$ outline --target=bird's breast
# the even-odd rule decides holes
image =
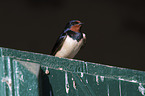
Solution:
[[[79,41],[75,40],[69,36],[67,34],[67,36],[61,48],[56,54],[55,56],[59,57],[68,58],[72,58],[77,54],[81,47],[83,43],[83,39],[78,42]]]

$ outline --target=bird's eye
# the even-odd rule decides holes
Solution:
[[[74,22],[70,23],[73,25],[80,24],[78,22]]]

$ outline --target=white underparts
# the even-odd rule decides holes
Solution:
[[[64,42],[62,47],[61,48],[56,54],[55,56],[59,57],[68,58],[73,58],[78,52],[83,44],[83,37],[78,43],[77,40],[73,40],[71,37],[67,36]]]

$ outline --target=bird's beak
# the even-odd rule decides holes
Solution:
[[[79,23],[79,25],[83,25],[85,23]]]

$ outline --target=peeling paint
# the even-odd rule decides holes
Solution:
[[[18,75],[20,76],[19,79],[20,80],[23,82],[24,82],[24,78],[22,73]]]
[[[98,77],[100,76],[96,75],[96,81],[98,86],[99,84],[99,78]]]
[[[119,76],[118,80],[130,82],[134,83],[138,83],[138,81],[136,80],[132,80],[124,79],[120,77]]]
[[[12,90],[11,85],[12,87],[12,80],[10,78],[6,77],[4,78],[2,78],[1,82],[6,82],[6,83],[8,86],[10,90]]]
[[[47,68],[46,66],[45,74],[49,74],[48,66]]]
[[[86,78],[86,83],[88,83],[88,80]]]
[[[31,60],[29,59],[25,59],[29,61]]]
[[[23,82],[24,82],[24,78],[22,72],[20,71],[18,71],[18,67],[16,67],[16,70],[17,78]]]
[[[65,85],[67,95],[69,92],[69,84],[68,79],[67,72],[65,72]]]
[[[76,84],[73,78],[72,77],[73,84],[73,88],[76,89]]]
[[[139,83],[139,87],[138,88],[142,95],[145,96],[145,89],[142,85],[142,83]]]
[[[24,78],[22,73],[23,72],[19,71],[19,81],[20,79],[23,83],[24,82]]]
[[[87,72],[85,73],[88,73],[88,67],[87,62],[85,62],[86,66],[86,70]]]
[[[104,76],[100,76],[102,82],[104,82]]]
[[[73,85],[74,89],[76,89],[76,85],[75,81],[73,81]]]
[[[121,68],[116,67],[112,67],[108,68],[109,66],[104,65],[100,65],[96,63],[88,63],[88,64],[83,61],[79,62],[70,62],[70,64],[67,63],[69,63],[67,59],[65,60],[67,61],[56,58],[54,59],[46,56],[44,61],[43,57],[39,58],[39,54],[37,58],[37,55],[36,54],[36,58],[29,58],[37,64],[41,62],[40,66],[43,66],[43,71],[45,71],[44,67],[47,66],[51,69],[52,67],[52,71],[54,69],[57,71],[56,74],[55,71],[53,76],[52,74],[48,77],[52,76],[53,77],[52,80],[56,78],[57,72],[59,73],[62,75],[63,72],[63,81],[64,85],[62,86],[61,85],[56,88],[61,91],[56,93],[64,95],[62,94],[63,90],[64,90],[64,93],[68,95],[71,93],[75,95],[76,93],[77,95],[82,94],[79,92],[84,92],[85,95],[90,96],[87,94],[91,93],[92,96],[101,95],[101,93],[105,94],[107,96],[116,93],[116,95],[120,96],[132,94],[136,93],[136,96],[145,96],[145,85],[143,85],[145,79],[144,72],[127,69],[122,70]],[[27,81],[27,77],[25,77],[25,72],[22,71],[20,66],[16,64],[11,64],[10,66],[11,71],[10,70],[8,74],[7,71],[3,72],[4,76],[6,76],[9,78],[7,79],[12,79],[11,83],[16,86],[10,88],[14,88],[15,92],[16,93],[20,92],[21,94],[21,86],[22,86],[26,83],[22,83],[22,80],[26,79]],[[6,54],[10,54],[11,57],[14,56],[14,58],[21,58],[20,60],[26,61],[27,57],[31,57],[31,54],[22,54],[22,56],[17,53],[11,53],[11,55],[9,51],[9,53],[4,53]],[[9,80],[6,81],[2,76],[1,80],[5,86],[7,87],[9,86],[5,83],[8,82],[9,82]],[[3,61],[4,57],[3,59],[2,57],[2,63],[10,63],[14,60],[12,59],[9,60],[11,61]],[[19,72],[16,74],[10,72],[16,72],[14,71],[17,69],[14,69],[18,67],[19,68],[17,72]],[[32,70],[30,69],[35,69],[33,66],[30,68],[29,69],[25,66],[30,72]],[[33,91],[33,89],[31,90],[31,87],[26,90],[28,91],[30,90]],[[83,90],[78,88],[82,88],[85,87],[87,88]],[[89,81],[90,84],[84,84]],[[36,72],[35,70],[31,72],[31,73]],[[5,64],[6,66],[6,68],[8,68],[7,64]],[[97,84],[101,84],[99,86],[95,85]],[[89,85],[93,85],[94,83],[94,87]],[[62,89],[63,86],[66,89]],[[12,82],[14,78],[14,80],[16,81]],[[78,85],[81,84],[85,86]],[[131,85],[133,87],[128,87]],[[23,72],[23,74],[19,73],[22,72]],[[38,75],[35,73],[37,77],[39,74]],[[93,92],[95,93],[95,95],[92,93]],[[17,55],[19,56],[15,56],[15,54]],[[13,67],[13,66],[17,66],[17,67]],[[7,58],[7,57],[5,58],[6,60]],[[63,71],[59,71],[61,70],[63,70]],[[21,77],[20,78],[20,79],[17,78]],[[132,91],[131,92],[131,93],[128,92]],[[63,62],[58,62],[61,61]],[[11,76],[8,75],[10,74]],[[58,75],[60,78],[59,74]],[[77,90],[74,89],[76,89],[77,87]],[[91,90],[94,89],[96,90]],[[49,61],[49,65],[48,63]],[[55,67],[54,65],[55,63]],[[66,70],[66,74],[65,72]],[[72,78],[72,82],[71,80]],[[71,89],[72,87],[72,91]]]
[[[121,96],[121,81],[119,81],[119,88],[120,96]]]
[[[110,96],[109,93],[109,84],[107,87],[107,95]]]
[[[83,77],[83,72],[81,72],[81,77]]]
[[[63,68],[58,68],[58,70],[63,70]]]

